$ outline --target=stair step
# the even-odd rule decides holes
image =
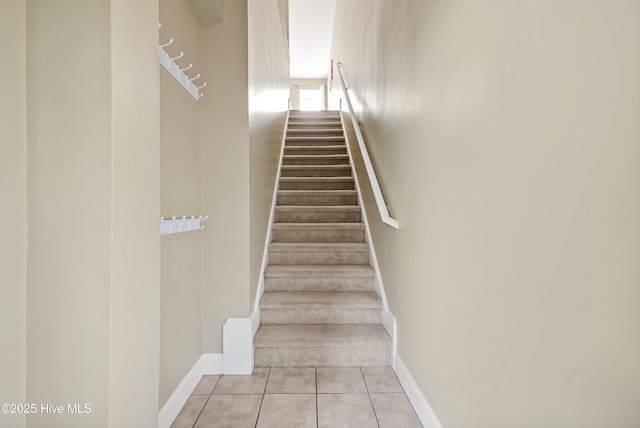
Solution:
[[[344,135],[336,135],[334,136],[287,136],[285,139],[286,145],[292,146],[307,145],[331,145],[335,143],[345,143]]]
[[[282,166],[289,165],[349,165],[349,158],[347,154],[329,154],[317,155],[319,154],[311,155],[299,155],[283,155],[282,162]]]
[[[282,177],[279,181],[279,190],[355,190],[355,182],[353,177]]]
[[[340,265],[351,264],[369,264],[369,251],[368,244],[364,243],[324,243],[272,242],[269,246],[269,260],[270,264],[284,264],[288,265],[293,264],[319,264],[323,265],[334,264]]]
[[[350,165],[283,165],[281,168],[281,177],[343,177],[352,176],[351,167]]]
[[[331,223],[340,222],[361,222],[361,212],[359,206],[345,206],[275,206],[275,223],[300,223],[311,222],[316,223],[327,222]]]
[[[357,205],[357,192],[354,190],[279,190],[277,193],[277,199],[278,205],[318,206],[353,205]]]
[[[364,224],[360,223],[274,223],[272,227],[272,238],[273,242],[364,242]]]
[[[373,291],[375,286],[374,279],[374,271],[369,265],[269,265],[265,271],[265,288],[266,292],[285,291]]]
[[[377,324],[381,323],[381,301],[375,292],[266,292],[261,300],[260,306],[261,325],[271,324]]]
[[[316,146],[285,146],[284,151],[284,155],[317,155],[340,154],[347,154],[346,145],[342,144],[343,145]]]
[[[288,129],[295,128],[321,128],[329,127],[334,128],[334,127],[342,129],[342,125],[340,121],[333,120],[333,118],[326,120],[321,120],[317,121],[306,119],[308,120],[299,120],[296,118],[289,120],[288,125]]]
[[[259,367],[266,366],[286,367],[297,366],[301,367],[334,366],[379,366],[390,365],[390,337],[380,324],[310,325],[295,325],[264,325],[259,328],[254,339],[255,357],[255,365]]]
[[[316,136],[343,135],[343,131],[341,127],[330,127],[306,128],[290,127],[287,131],[287,137],[306,136]]]

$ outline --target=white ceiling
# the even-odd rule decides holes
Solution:
[[[336,0],[289,0],[290,73],[290,78],[326,78],[328,73]]]

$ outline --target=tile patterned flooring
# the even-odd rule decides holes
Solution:
[[[422,426],[394,373],[390,367],[348,367],[274,368],[256,368],[252,375],[224,375],[204,376],[195,389],[171,427],[176,428],[241,428],[245,427],[260,428],[276,427],[281,428],[329,427],[334,428],[348,427],[361,428],[410,428]]]

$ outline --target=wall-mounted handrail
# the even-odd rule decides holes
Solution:
[[[361,153],[370,182],[381,219],[385,223],[397,229],[399,228],[399,224],[397,220],[391,217],[379,184],[377,177],[367,150],[361,130],[353,109],[348,91],[350,87],[347,82],[344,73],[342,63],[338,61],[337,65],[342,85],[344,98],[346,102]]]

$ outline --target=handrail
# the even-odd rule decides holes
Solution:
[[[399,230],[399,224],[397,220],[391,217],[383,195],[374,169],[367,150],[361,130],[354,112],[348,92],[349,86],[344,75],[342,63],[338,61],[337,65],[342,85],[344,96],[352,122],[365,166],[370,182],[381,219],[385,223]]]

